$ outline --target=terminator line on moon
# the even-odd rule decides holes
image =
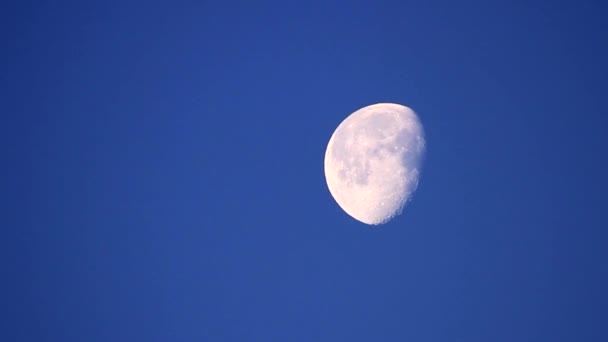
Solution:
[[[360,109],[348,116],[337,128],[329,140],[325,156],[324,165],[325,176],[330,192],[340,207],[348,214],[357,220],[370,225],[384,224],[400,214],[418,185],[425,149],[425,139],[423,127],[416,113],[408,107],[392,103],[378,103]]]

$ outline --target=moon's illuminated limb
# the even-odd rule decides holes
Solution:
[[[324,165],[326,181],[332,195],[341,208],[352,217],[364,223],[373,225],[385,223],[400,213],[417,186],[425,150],[424,130],[415,112],[406,106],[390,103],[379,103],[362,108],[351,114],[340,124],[331,137],[326,150]]]

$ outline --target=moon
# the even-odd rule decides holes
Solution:
[[[331,194],[339,206],[349,215],[359,221],[371,225],[377,225],[386,223],[401,213],[404,207],[418,186],[422,165],[426,149],[424,129],[416,113],[408,107],[393,103],[378,103],[361,108],[350,115],[336,128],[327,145],[324,162],[324,169],[327,185]]]

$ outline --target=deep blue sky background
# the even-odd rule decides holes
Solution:
[[[6,341],[608,341],[607,152],[608,31],[606,5],[599,1],[275,1],[234,2],[28,1],[2,5],[2,104],[6,224],[3,228],[3,316],[0,335]],[[383,227],[371,229],[346,215],[333,200],[324,182],[323,161],[326,144],[337,125],[355,109],[377,102],[398,102],[417,110],[427,132],[428,152],[420,187],[404,214]]]

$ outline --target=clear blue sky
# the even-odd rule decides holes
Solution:
[[[26,1],[2,5],[2,98],[5,207],[3,262],[3,298],[0,336],[3,341],[459,341],[608,341],[607,157],[608,137],[608,46],[607,5],[601,1],[226,1]],[[323,161],[326,144],[337,125],[354,110],[376,102],[397,102],[416,109],[427,132],[428,152],[420,187],[403,215],[377,230],[349,218],[334,202],[324,182]]]

